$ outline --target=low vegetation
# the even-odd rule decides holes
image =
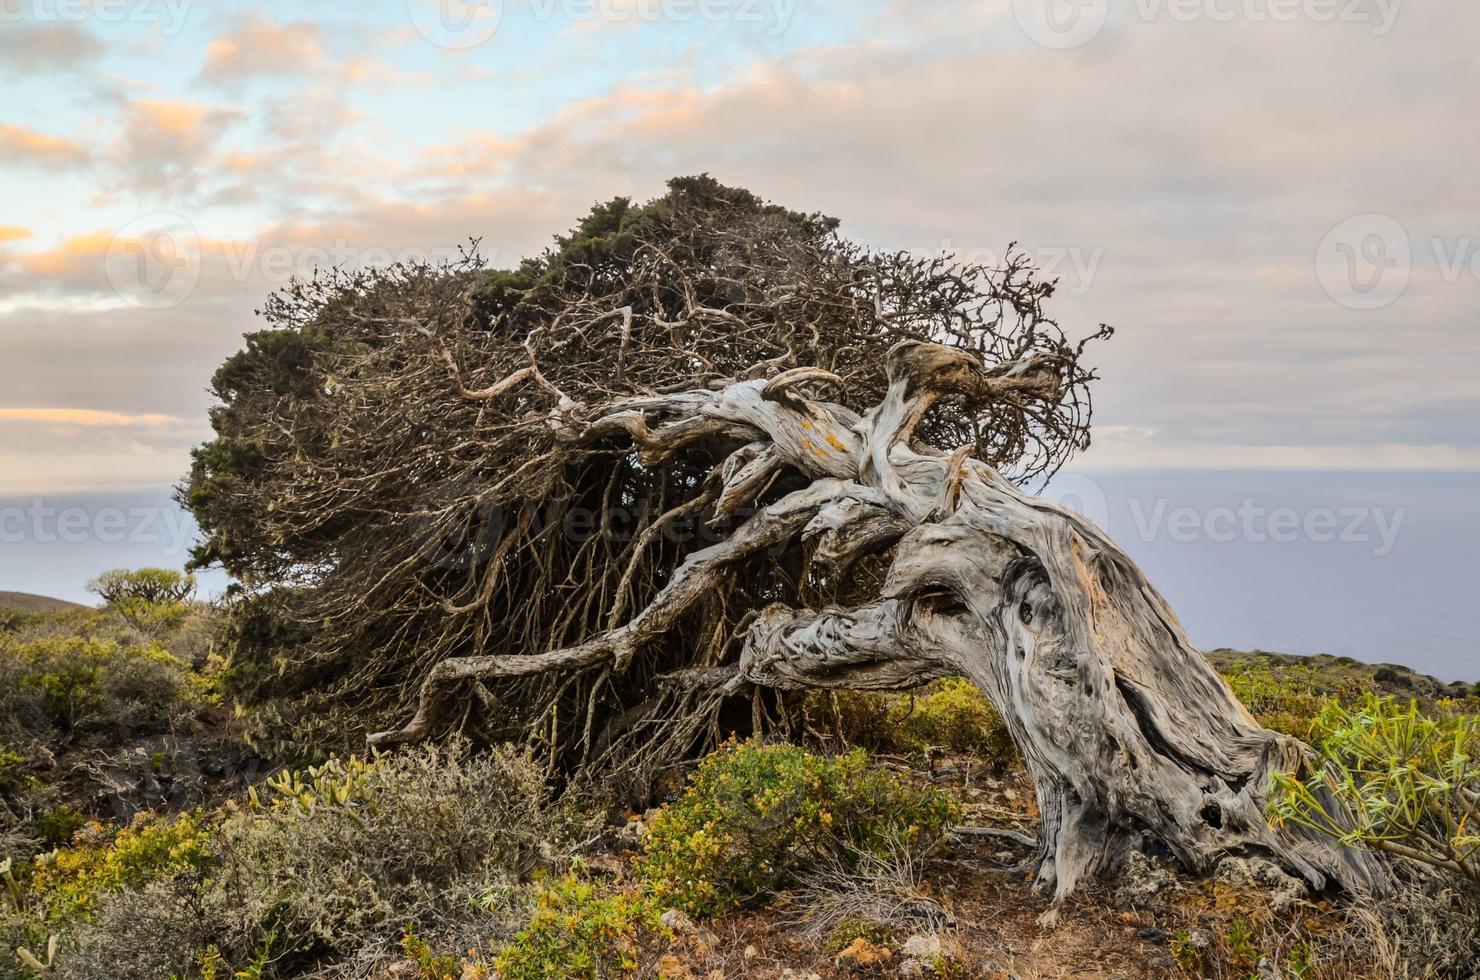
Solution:
[[[1269,808],[1274,820],[1292,822],[1345,841],[1419,861],[1480,886],[1480,716],[1464,713],[1453,705],[1443,705],[1426,714],[1416,704],[1368,694],[1352,707],[1328,701],[1312,724],[1313,741],[1326,766],[1305,776],[1282,774]]]
[[[835,975],[967,976],[962,959],[1034,976],[1028,944],[1013,948],[1012,927],[1038,932],[1019,866],[1031,853],[1007,831],[986,838],[951,833],[962,822],[1031,827],[1031,796],[1003,723],[974,686],[947,679],[910,695],[840,694],[807,702],[813,745],[729,740],[686,775],[659,809],[622,818],[619,800],[588,786],[562,789],[527,751],[450,745],[375,756],[327,754],[316,764],[263,769],[180,803],[112,810],[76,772],[78,758],[209,726],[241,742],[219,680],[228,666],[210,657],[211,612],[191,600],[164,598],[160,611],[68,610],[10,615],[0,627],[0,797],[6,803],[2,980],[276,980],[289,977],[467,980],[731,975],[780,976],[787,961]],[[1331,978],[1470,975],[1480,960],[1476,751],[1480,722],[1468,691],[1388,668],[1257,655],[1215,657],[1224,676],[1264,724],[1309,740],[1322,759],[1314,770],[1280,777],[1270,817],[1394,855],[1401,898],[1381,905],[1274,904],[1258,873],[1199,882],[1159,870],[1138,897],[1088,896],[1051,955],[1055,967],[1071,962],[1078,927],[1090,968],[1123,961],[1127,976]],[[1000,873],[1000,893],[958,887]],[[149,777],[169,782],[168,761],[154,759]],[[1337,800],[1357,816],[1353,824],[1335,818]]]
[[[773,893],[794,882],[800,874],[824,861],[887,851],[891,846],[929,844],[960,817],[956,800],[936,789],[918,789],[870,766],[867,755],[859,749],[835,758],[812,754],[794,745],[728,744],[704,760],[684,791],[651,825],[638,868],[661,902],[700,915],[713,915]]]

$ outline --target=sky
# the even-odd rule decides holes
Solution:
[[[497,266],[538,250],[600,199],[657,196],[669,176],[705,172],[791,207],[836,215],[846,235],[873,246],[991,261],[1014,241],[1061,283],[1050,310],[1072,335],[1108,321],[1118,334],[1098,351],[1095,443],[1076,465],[1088,471],[1480,472],[1480,183],[1477,179],[1480,5],[1470,0],[510,0],[394,0],[207,3],[193,0],[0,0],[0,499],[34,501],[162,493],[187,470],[189,447],[207,437],[208,376],[239,345],[266,293],[317,266],[382,264],[396,257],[449,257],[471,237]]]

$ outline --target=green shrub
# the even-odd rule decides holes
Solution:
[[[1433,715],[1421,713],[1415,701],[1403,706],[1386,697],[1368,695],[1350,709],[1335,702],[1328,703],[1312,727],[1311,738],[1326,766],[1303,779],[1291,774],[1277,774],[1269,805],[1270,816],[1276,823],[1287,821],[1336,837],[1345,843],[1365,846],[1436,866],[1474,884],[1480,884],[1480,732],[1480,717],[1458,713],[1441,705]]]
[[[874,751],[918,754],[934,748],[980,756],[997,768],[1003,768],[1015,758],[1015,747],[1005,723],[978,687],[965,679],[949,678],[913,694],[865,692],[841,692],[817,697],[829,699],[839,733],[851,744],[862,746]]]
[[[102,730],[121,738],[142,731],[162,731],[206,699],[207,683],[156,642],[137,644],[103,630],[82,633],[0,638],[0,707],[11,738],[47,743],[75,735],[81,729]]]
[[[172,819],[143,814],[129,827],[113,832],[93,823],[79,844],[42,855],[32,864],[29,889],[35,901],[44,909],[44,920],[59,927],[91,916],[109,894],[127,888],[138,888],[153,880],[184,872],[200,872],[210,859],[210,831],[206,818],[201,813],[186,813]]]
[[[1245,666],[1224,675],[1235,695],[1266,728],[1301,739],[1308,739],[1312,726],[1331,698],[1319,690],[1313,668],[1275,663]]]
[[[567,828],[540,771],[526,755],[509,749],[475,756],[460,751],[425,748],[373,761],[354,759],[276,778],[248,809],[225,820],[218,843],[225,869],[221,882],[226,932],[220,945],[224,954],[238,956],[272,936],[275,957],[304,961],[351,952],[371,938],[408,923],[415,925],[446,909],[466,907],[474,896],[526,874],[538,864],[540,848],[562,840]]]
[[[36,822],[35,833],[41,842],[51,848],[61,847],[69,843],[73,837],[88,821],[84,815],[69,805],[62,805],[47,812]]]
[[[530,921],[496,957],[493,967],[503,980],[542,980],[553,977],[584,980],[636,973],[640,967],[639,950],[643,937],[663,933],[660,906],[652,895],[642,890],[586,881],[573,873],[544,883],[536,891]]]
[[[160,636],[179,630],[191,613],[191,599],[195,593],[196,583],[194,576],[174,570],[155,568],[143,568],[136,570],[114,570],[105,573],[89,583],[88,588],[104,600],[108,610],[118,615],[137,629],[151,636]]]
[[[209,862],[199,876],[180,875],[118,892],[100,904],[91,924],[79,930],[64,952],[61,975],[83,977],[99,965],[91,950],[108,949],[107,974],[115,980],[150,980],[173,973],[197,975],[204,950],[213,949],[220,977],[259,966],[261,977],[288,976],[371,946],[382,946],[406,927],[417,931],[472,912],[478,899],[508,889],[541,861],[540,852],[562,844],[577,830],[572,815],[554,802],[541,772],[524,753],[507,750],[474,755],[457,746],[449,749],[424,748],[370,760],[335,760],[306,771],[280,773],[252,792],[244,805],[228,807],[208,836]]]
[[[875,853],[906,843],[928,842],[960,817],[954,797],[934,789],[917,789],[884,772],[870,770],[867,756],[859,749],[835,758],[819,756],[792,745],[766,745],[750,742],[729,744],[705,759],[679,799],[665,808],[652,823],[638,867],[659,900],[697,914],[714,914],[777,889],[822,859]]]

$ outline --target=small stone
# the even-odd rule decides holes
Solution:
[[[940,938],[934,935],[924,935],[916,934],[909,937],[905,942],[901,950],[902,954],[907,957],[924,960],[932,960],[943,955],[943,948]]]
[[[1167,934],[1164,930],[1153,927],[1148,927],[1140,930],[1139,933],[1140,938],[1149,942],[1162,943],[1166,942],[1167,938]]]
[[[693,922],[685,912],[679,909],[671,908],[662,913],[660,921],[664,927],[677,934],[691,934],[695,929]]]
[[[1215,880],[1232,887],[1253,889],[1268,894],[1273,911],[1282,912],[1300,903],[1307,895],[1307,888],[1302,881],[1290,875],[1271,862],[1258,858],[1235,858],[1229,857],[1220,862],[1215,871]]]
[[[745,961],[749,961],[759,956],[759,949],[753,944],[747,944],[742,951],[742,957]]]
[[[1175,884],[1175,879],[1172,874],[1139,851],[1132,851],[1124,857],[1116,887],[1116,893],[1136,905],[1143,905],[1151,901],[1161,892]]]

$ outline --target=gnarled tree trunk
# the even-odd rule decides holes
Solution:
[[[648,607],[578,646],[556,651],[448,660],[428,677],[417,717],[402,731],[374,736],[380,744],[429,735],[458,681],[597,667],[621,671],[739,563],[775,547],[808,546],[809,560],[827,576],[842,577],[863,556],[894,548],[880,596],[859,608],[797,609],[771,605],[753,619],[738,661],[701,672],[715,697],[752,688],[903,689],[943,676],[965,676],[980,686],[1006,721],[1036,786],[1041,817],[1037,883],[1062,898],[1086,876],[1111,872],[1128,849],[1147,841],[1163,847],[1192,871],[1206,871],[1228,853],[1262,854],[1314,886],[1381,891],[1387,876],[1375,857],[1299,831],[1271,829],[1262,813],[1270,771],[1310,766],[1309,747],[1261,727],[1190,644],[1172,612],[1134,564],[1100,531],[1073,512],[1023,492],[963,449],[950,453],[917,442],[914,433],[932,406],[944,396],[980,401],[1006,392],[1053,399],[1061,380],[1053,364],[1041,359],[988,368],[965,350],[908,341],[890,351],[888,393],[866,416],[815,396],[837,379],[806,367],[707,389],[623,400],[583,421],[569,415],[551,420],[573,442],[630,434],[646,465],[656,466],[691,442],[724,438],[743,444],[713,475],[714,509],[739,514],[785,471],[805,476],[811,483],[760,509],[723,542],[690,556]]]

